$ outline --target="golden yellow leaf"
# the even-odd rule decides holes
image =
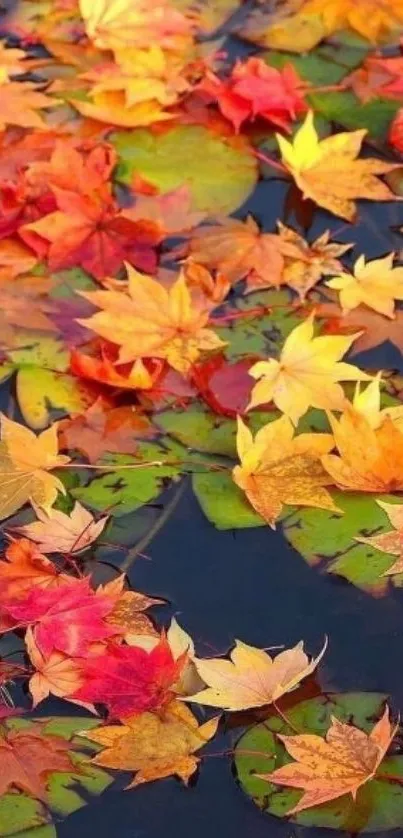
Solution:
[[[249,374],[258,381],[253,388],[248,409],[271,401],[296,424],[309,408],[343,410],[344,394],[339,381],[370,380],[370,376],[349,363],[339,362],[360,333],[347,336],[335,335],[314,337],[314,321],[312,315],[292,330],[285,342],[279,360],[271,358],[266,361],[259,361],[250,369]]]
[[[326,35],[349,27],[373,43],[378,43],[383,41],[392,34],[397,37],[403,26],[403,0],[307,0],[303,7],[303,15],[320,15],[326,30]]]
[[[381,402],[380,383],[382,373],[378,373],[374,380],[368,384],[364,391],[361,392],[359,381],[357,383],[353,401],[353,406],[355,410],[366,418],[372,428],[378,428],[383,422],[388,415],[393,421],[394,426],[403,432],[403,405],[391,406],[381,409]]]
[[[193,753],[205,745],[215,734],[219,718],[214,718],[199,726],[196,719],[187,707],[175,699],[158,715],[151,712],[146,712],[128,719],[125,725],[105,726],[82,732],[82,736],[106,747],[103,751],[93,758],[92,763],[103,767],[136,772],[136,776],[127,788],[132,788],[140,784],[173,775],[179,776],[186,784],[195,771],[200,760]]]
[[[332,436],[327,434],[303,434],[294,438],[295,430],[290,419],[284,416],[260,428],[254,440],[250,431],[240,417],[238,417],[237,450],[241,463],[233,469],[233,480],[243,490],[254,509],[274,528],[284,504],[300,506],[310,506],[340,512],[325,487],[332,483],[321,464],[321,456],[332,449],[334,444]]]
[[[344,490],[380,493],[388,493],[403,490],[403,433],[394,423],[390,416],[386,416],[380,426],[374,429],[366,417],[347,404],[344,412],[338,421],[333,416],[329,417],[339,455],[325,454],[322,458],[322,464],[338,487]]]
[[[13,514],[28,501],[49,513],[59,491],[65,494],[65,489],[61,481],[49,472],[53,469],[64,465],[70,461],[70,457],[58,454],[57,422],[37,436],[29,429],[1,414],[0,468],[0,519],[6,518]]]
[[[345,314],[363,304],[386,317],[395,318],[395,300],[403,300],[403,267],[393,267],[395,253],[390,253],[384,257],[366,262],[364,254],[355,262],[353,274],[343,272],[326,283],[327,286],[339,292],[339,302]]]
[[[217,658],[209,659],[195,659],[196,668],[207,688],[185,699],[196,703],[232,711],[238,711],[270,704],[297,687],[301,681],[313,672],[324,655],[327,645],[326,641],[319,655],[310,661],[304,650],[302,640],[293,648],[280,652],[274,659],[264,650],[250,646],[238,640],[230,655],[230,660]]]
[[[127,291],[104,290],[80,293],[87,299],[102,310],[87,319],[78,321],[104,338],[120,346],[119,363],[131,362],[144,357],[155,357],[165,359],[171,367],[186,374],[202,352],[215,351],[225,345],[211,329],[206,328],[211,305],[198,297],[195,301],[182,273],[168,290],[156,280],[141,274],[127,264],[129,281]]]
[[[319,140],[314,124],[313,112],[309,111],[301,128],[295,134],[293,141],[286,140],[282,135],[276,135],[284,165],[291,174],[303,195],[329,211],[350,221],[354,220],[356,209],[355,200],[360,198],[381,201],[391,201],[397,198],[385,183],[375,176],[392,171],[397,165],[374,158],[357,159],[362,143],[367,132],[363,130],[339,133]]]
[[[147,47],[150,42],[172,49],[180,49],[187,45],[192,29],[192,20],[177,10],[166,0],[79,0],[80,11],[84,21],[88,37],[98,49],[122,50],[126,47]]]
[[[312,734],[304,734],[293,736],[278,735],[294,761],[282,766],[271,773],[257,776],[272,783],[303,789],[304,793],[298,803],[287,814],[294,814],[308,808],[322,804],[348,793],[355,799],[358,789],[375,775],[397,730],[397,726],[392,728],[389,717],[389,709],[386,705],[384,714],[369,734],[350,724],[346,724],[333,717],[325,738]]]

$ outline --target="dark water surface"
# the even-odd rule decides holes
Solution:
[[[323,691],[379,691],[390,695],[392,710],[403,712],[403,592],[391,588],[387,597],[376,599],[338,578],[311,568],[286,542],[279,528],[275,533],[267,527],[219,533],[204,517],[189,485],[173,514],[146,548],[147,558],[138,557],[129,572],[133,588],[168,600],[170,604],[155,612],[158,622],[167,625],[174,614],[194,639],[199,656],[226,652],[236,637],[255,646],[291,646],[303,638],[310,653],[319,651],[327,634],[330,645],[316,677]],[[231,755],[227,753],[241,733],[241,729],[223,731],[207,746],[197,779],[187,788],[173,778],[146,785],[128,793],[123,791],[126,777],[56,827],[59,838],[112,838],[278,838],[319,838],[326,831],[299,827],[263,814],[238,787],[232,774]],[[323,212],[317,212],[307,237],[311,240],[330,227],[334,239],[355,243],[354,257],[363,252],[369,259],[401,247],[401,235],[390,230],[403,222],[403,211],[399,206],[361,205],[359,222],[353,227]],[[273,230],[277,219],[284,218],[283,204],[287,187],[282,182],[271,180],[260,183],[250,201],[235,214],[241,218],[251,211],[265,230]],[[353,358],[356,364],[403,370],[402,355],[389,344],[378,351]],[[39,706],[39,715],[75,714],[73,705],[50,699]],[[1,643],[2,654],[6,653],[6,638]],[[286,220],[301,231],[292,217]],[[403,838],[403,828],[392,833]],[[340,834],[328,830],[328,836]]]

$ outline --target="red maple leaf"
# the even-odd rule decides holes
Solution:
[[[232,364],[228,363],[224,355],[216,355],[202,363],[194,365],[192,369],[191,381],[197,388],[201,396],[211,409],[218,414],[231,417],[245,413],[250,397],[253,382],[248,371],[259,358],[257,357],[244,358]]]
[[[173,696],[173,687],[180,677],[188,657],[185,653],[175,660],[165,635],[162,635],[158,644],[149,652],[139,647],[119,645],[111,645],[105,654],[94,659],[88,658],[84,664],[85,684],[71,697],[76,700],[107,705],[112,718],[123,719],[134,714],[158,709],[165,705]]]
[[[10,601],[5,605],[6,612],[14,621],[14,626],[33,626],[35,640],[43,655],[48,658],[55,649],[72,657],[86,656],[90,644],[95,641],[102,641],[117,633],[117,628],[107,624],[104,618],[112,611],[117,598],[108,594],[96,592],[90,587],[88,578],[72,579],[57,588],[44,589],[39,587],[32,588],[24,600]]]
[[[260,58],[252,57],[244,61],[237,61],[228,79],[221,79],[209,72],[198,89],[216,101],[221,112],[234,126],[238,133],[242,123],[260,117],[271,122],[285,130],[289,130],[291,122],[307,109],[302,95],[304,84],[291,65],[279,70],[269,66]]]
[[[108,276],[115,276],[125,261],[146,272],[152,273],[156,265],[155,245],[159,242],[158,228],[151,222],[132,221],[129,215],[130,211],[121,210],[112,197],[108,184],[89,195],[85,195],[53,186],[53,191],[57,204],[57,210],[45,216],[38,221],[26,225],[19,229],[19,234],[25,243],[33,249],[40,258],[47,258],[50,271],[55,271],[80,266],[97,279],[101,280]]]

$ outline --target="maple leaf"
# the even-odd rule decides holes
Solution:
[[[192,380],[203,399],[215,413],[234,418],[239,414],[245,414],[250,397],[252,384],[249,373],[250,369],[256,361],[256,355],[252,358],[244,358],[232,364],[228,363],[224,355],[218,354],[205,361],[192,367]]]
[[[113,610],[116,598],[110,595],[94,592],[90,586],[88,578],[76,579],[70,578],[56,588],[32,588],[23,600],[9,601],[5,605],[6,611],[16,626],[34,626],[34,639],[43,655],[48,658],[54,650],[72,657],[85,656],[91,643],[104,640],[118,633],[117,628],[107,624],[104,618]]]
[[[19,49],[9,48],[3,41],[0,45],[0,84],[4,84],[10,81],[10,76],[21,75],[32,69],[32,62],[24,51]]]
[[[146,635],[155,637],[158,641],[159,636],[154,627],[149,617],[143,613],[150,607],[157,605],[164,604],[163,600],[156,598],[149,597],[136,591],[128,590],[130,591],[122,591],[119,598],[110,614],[106,619],[108,623],[119,628],[122,633],[125,640],[129,645],[137,645],[133,641],[137,636]],[[122,583],[126,577],[122,576]]]
[[[284,165],[293,177],[304,198],[308,198],[329,211],[350,221],[354,220],[356,210],[355,199],[386,201],[395,200],[395,196],[386,184],[375,177],[392,171],[398,166],[375,158],[356,159],[367,131],[361,130],[336,134],[320,140],[315,129],[313,112],[310,110],[301,128],[295,133],[294,142],[290,142],[280,135],[276,135]]]
[[[129,279],[128,292],[108,291],[80,292],[83,296],[102,310],[91,317],[79,322],[104,338],[120,346],[119,362],[124,363],[151,356],[165,359],[174,369],[186,374],[203,351],[213,351],[225,345],[212,330],[206,328],[210,311],[209,305],[200,301],[194,304],[183,271],[168,291],[156,280],[141,274],[127,266]]]
[[[348,405],[338,421],[333,416],[329,417],[339,456],[332,454],[325,454],[322,458],[322,463],[338,487],[344,490],[383,493],[403,491],[403,434],[394,423],[390,416],[386,416],[380,427],[374,429],[366,417]]]
[[[403,572],[403,504],[391,504],[377,500],[376,502],[379,507],[384,510],[388,518],[394,529],[371,537],[358,537],[353,540],[369,545],[381,551],[398,557],[391,567],[381,575],[388,576]]]
[[[381,394],[380,389],[381,373],[378,373],[372,382],[371,381],[362,393],[358,382],[357,384],[352,404],[355,411],[363,415],[367,420],[372,428],[378,428],[383,422],[388,415],[398,430],[403,431],[403,405],[392,406],[381,409]]]
[[[0,274],[0,326],[3,343],[12,342],[13,326],[18,326],[25,329],[32,329],[57,332],[58,328],[49,317],[58,310],[54,303],[50,301],[48,296],[54,285],[53,281],[50,277],[30,276],[21,276],[13,279],[9,277],[3,279]]]
[[[201,294],[201,301],[209,300],[213,308],[220,305],[226,298],[231,288],[231,284],[227,276],[217,271],[214,279],[209,270],[202,265],[189,260],[183,267],[183,271],[188,288],[194,291],[199,291]]]
[[[338,258],[350,249],[354,245],[329,242],[330,231],[326,231],[313,242],[309,243],[295,231],[281,223],[277,222],[279,230],[279,248],[284,258],[284,264],[282,272],[282,284],[287,285],[297,293],[301,301],[305,300],[307,294],[320,280],[323,276],[332,275],[342,271],[343,267]],[[259,290],[262,285],[253,275],[248,278],[247,291]]]
[[[41,553],[39,548],[26,538],[22,538],[10,544],[5,552],[5,560],[0,562],[0,589],[2,602],[23,598],[33,587],[40,588],[46,588],[57,587],[69,578],[59,573],[55,565]]]
[[[279,419],[269,423],[259,430],[255,438],[239,416],[238,421],[237,447],[241,465],[236,466],[233,471],[233,480],[245,493],[250,503],[271,527],[275,529],[275,522],[281,513],[284,504],[322,508],[340,512],[333,502],[325,487],[331,482],[320,461],[321,455],[330,450],[334,444],[330,434],[303,434],[294,438],[295,430],[289,418],[284,416]]]
[[[145,270],[153,271],[156,263],[154,248],[157,240],[152,224],[142,224],[130,220],[129,211],[120,210],[110,194],[109,187],[87,195],[81,194],[54,186],[53,191],[57,201],[57,210],[30,224],[26,224],[19,228],[19,236],[41,257],[47,257],[50,271],[57,271],[79,265],[97,279],[101,280],[110,275],[115,275],[121,268],[125,260]]]
[[[402,75],[403,67],[403,60],[401,56],[387,58],[370,55],[352,73],[343,79],[343,86],[350,88],[361,102],[365,103],[375,98],[382,98],[401,99],[403,91]]]
[[[118,353],[116,346],[105,341],[100,341],[95,348],[95,354],[86,354],[74,349],[71,354],[70,361],[70,371],[80,377],[92,380],[116,388],[128,390],[149,390],[156,384],[164,368],[164,362],[154,359],[148,359],[146,363],[139,359],[132,363],[122,365],[117,363]]]
[[[35,267],[37,260],[30,250],[17,240],[7,238],[0,241],[0,283],[13,279],[21,274],[28,273]]]
[[[0,518],[6,518],[13,514],[28,501],[47,512],[52,506],[59,492],[65,493],[65,489],[61,481],[48,471],[64,465],[70,461],[69,457],[58,454],[57,435],[57,422],[37,436],[29,429],[9,419],[2,414],[0,420],[1,424],[0,461]]]
[[[351,350],[352,355],[371,349],[389,340],[399,351],[403,352],[403,310],[396,310],[394,320],[388,319],[372,310],[361,305],[344,316],[340,307],[335,302],[328,302],[317,305],[316,310],[317,316],[325,320],[325,329],[327,333],[348,334],[360,332]]]
[[[24,128],[43,129],[46,125],[42,117],[37,111],[41,109],[48,108],[58,104],[56,99],[52,99],[43,93],[37,90],[35,84],[31,82],[9,82],[0,85],[2,109],[0,119],[0,131],[4,131],[8,125],[15,126],[20,126]]]
[[[362,254],[355,263],[353,274],[344,272],[327,282],[327,286],[339,292],[340,296],[340,302],[343,312],[348,312],[362,304],[389,318],[395,318],[395,299],[403,300],[403,267],[393,267],[395,255],[393,252],[384,257],[367,262]]]
[[[249,374],[258,381],[253,389],[248,409],[273,401],[276,406],[296,424],[310,406],[320,409],[343,409],[344,393],[339,381],[370,380],[370,376],[353,366],[340,360],[348,350],[358,335],[346,336],[323,336],[314,337],[314,320],[312,315],[294,328],[285,341],[279,360],[271,358],[266,361],[259,361],[251,369]]]
[[[95,0],[79,0],[80,11],[84,21],[87,35],[96,47],[103,49],[121,50],[127,47],[149,47],[150,41],[168,49],[181,49],[187,44],[193,28],[192,18],[184,15],[165,0]]]
[[[149,652],[137,646],[114,645],[109,647],[106,653],[93,660],[88,657],[84,663],[84,684],[72,697],[81,701],[105,704],[113,718],[122,719],[135,714],[162,708],[173,698],[175,684],[178,682],[187,660],[187,655],[183,654],[176,661],[166,638],[163,634],[158,644]]]
[[[271,773],[257,776],[272,783],[303,789],[304,793],[297,805],[286,813],[290,815],[324,803],[350,793],[354,800],[360,787],[374,777],[397,730],[397,726],[392,728],[389,717],[389,710],[386,705],[384,714],[369,734],[352,725],[343,723],[333,716],[325,738],[312,734],[304,734],[293,736],[278,735],[291,757],[296,761],[282,766]]]
[[[80,734],[106,748],[90,761],[91,763],[104,767],[136,772],[136,776],[126,788],[132,788],[140,784],[175,775],[187,783],[197,767],[200,760],[193,755],[212,738],[217,730],[218,718],[213,718],[199,726],[197,720],[186,706],[177,701],[173,700],[158,714],[147,712],[126,720],[126,724],[118,726],[102,726]]]
[[[29,689],[33,699],[33,708],[50,695],[62,698],[67,698],[82,686],[83,680],[82,669],[79,660],[68,656],[55,650],[46,658],[36,643],[32,629],[28,628],[25,637],[26,651],[35,670],[29,681]]]
[[[274,659],[264,650],[237,641],[230,655],[230,660],[214,658],[210,659],[194,659],[197,671],[207,688],[185,699],[193,702],[232,711],[238,711],[270,704],[297,687],[301,681],[314,671],[325,653],[327,641],[318,656],[310,661],[303,649],[302,641],[292,648],[279,653]]]
[[[51,509],[49,514],[37,510],[37,521],[23,526],[14,527],[14,531],[37,543],[40,551],[45,554],[56,552],[71,554],[77,554],[88,548],[101,534],[108,520],[108,516],[104,516],[96,521],[91,513],[84,508],[80,503],[76,502],[70,514],[68,515],[59,510]]]
[[[265,61],[257,57],[250,57],[243,61],[236,61],[229,78],[222,80],[210,71],[201,82],[200,89],[216,100],[223,115],[231,122],[238,133],[243,122],[260,117],[287,131],[290,129],[290,123],[307,110],[303,95],[306,86],[291,64],[280,69],[268,66]]]
[[[0,779],[0,795],[17,789],[43,801],[48,799],[47,783],[49,775],[53,772],[80,772],[79,766],[73,762],[68,752],[71,747],[70,743],[58,736],[46,734],[41,731],[13,730],[8,731],[4,726],[0,732],[0,760],[1,764]]]
[[[61,448],[76,449],[84,453],[91,463],[97,462],[106,452],[129,454],[135,453],[138,447],[138,438],[152,438],[156,432],[146,416],[137,411],[133,406],[110,407],[98,399],[84,414],[61,422],[59,427]]]
[[[184,184],[174,190],[160,194],[144,194],[136,195],[136,201],[130,212],[131,218],[138,221],[145,220],[151,221],[158,227],[161,241],[168,236],[185,232],[195,227],[204,220],[206,213],[193,211],[191,207],[192,199],[189,185]],[[133,184],[133,189],[136,190],[136,179]]]
[[[277,236],[269,233],[263,233],[251,215],[244,221],[231,218],[222,218],[219,224],[205,226],[194,232],[188,246],[190,258],[195,262],[221,272],[232,284],[248,276],[248,285],[253,282],[263,287],[278,287],[282,282],[281,277],[284,263]]]
[[[51,187],[55,187],[72,192],[89,195],[108,183],[117,161],[117,155],[112,145],[100,142],[76,148],[72,141],[61,139],[56,142],[49,161],[35,161],[28,166],[25,172],[26,181],[33,187],[37,189],[47,190]]]
[[[401,29],[403,24],[403,0],[382,0],[382,4],[375,0],[324,0],[308,0],[303,7],[303,15],[319,15],[326,28],[326,34],[331,34],[336,31],[348,28],[352,29],[365,38],[374,43],[382,42],[393,33],[397,34]]]

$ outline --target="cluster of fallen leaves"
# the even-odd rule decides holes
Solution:
[[[81,734],[101,748],[92,761],[97,766],[135,773],[131,786],[176,774],[186,783],[198,768],[197,752],[215,736],[219,716],[200,722],[187,703],[233,712],[274,705],[314,672],[326,649],[310,661],[301,644],[272,656],[237,640],[229,658],[198,658],[192,640],[174,619],[166,632],[145,612],[162,601],[131,589],[125,574],[100,583],[90,561],[95,546],[108,549],[116,509],[81,503],[79,491],[94,477],[114,480],[117,494],[124,474],[143,476],[152,486],[134,486],[135,508],[147,505],[167,478],[176,480],[195,463],[190,453],[161,441],[160,410],[208,406],[215,416],[237,418],[237,464],[224,445],[219,463],[200,456],[196,468],[226,474],[261,519],[274,528],[287,507],[313,507],[342,516],[334,492],[372,494],[385,514],[385,532],[361,536],[358,520],[356,540],[395,558],[385,575],[403,573],[403,406],[382,404],[383,372],[370,374],[351,362],[351,356],[389,340],[403,352],[403,270],[394,251],[373,259],[360,252],[348,263],[360,200],[399,203],[403,138],[403,58],[376,53],[375,46],[398,38],[403,27],[403,5],[395,0],[306,0],[267,11],[262,4],[248,17],[241,35],[270,50],[230,63],[215,33],[239,4],[187,3],[164,0],[43,0],[39,4],[24,0],[3,25],[3,34],[18,36],[19,49],[0,44],[0,300],[1,314],[0,381],[11,382],[10,410],[1,415],[0,468],[0,514],[7,544],[0,560],[0,630],[23,641],[24,665],[0,660],[1,714],[14,714],[6,684],[20,678],[27,682],[33,709],[52,695],[100,715],[100,725]],[[370,734],[333,719],[325,738],[302,733],[281,738],[293,760],[264,777],[272,783],[304,790],[294,812],[352,793],[375,775],[395,734],[387,709]],[[258,160],[264,174],[288,182],[300,208],[314,205],[347,222],[346,242],[334,241],[329,229],[307,238],[280,221],[267,232],[250,213],[236,219],[217,210],[215,186],[221,172],[193,170],[187,160],[204,152],[188,139],[196,126],[207,143],[242,161],[228,173],[239,186],[237,209],[256,183]],[[11,790],[47,801],[49,774],[72,769],[68,745],[60,737],[3,728],[0,739],[4,767],[0,777],[0,795]],[[269,60],[280,50],[303,54],[346,28],[373,45],[339,83],[319,86],[306,77],[303,64]],[[397,104],[394,115],[375,151],[362,148],[368,130],[334,130],[331,121],[345,128],[340,103],[340,119],[324,119],[316,98],[324,93],[355,96],[364,105],[380,99]],[[277,340],[278,352],[232,355],[232,327],[240,321],[277,328],[275,294],[286,290],[291,325]],[[173,136],[179,159],[171,161],[159,145]],[[305,423],[313,409],[320,417],[320,430]]]

